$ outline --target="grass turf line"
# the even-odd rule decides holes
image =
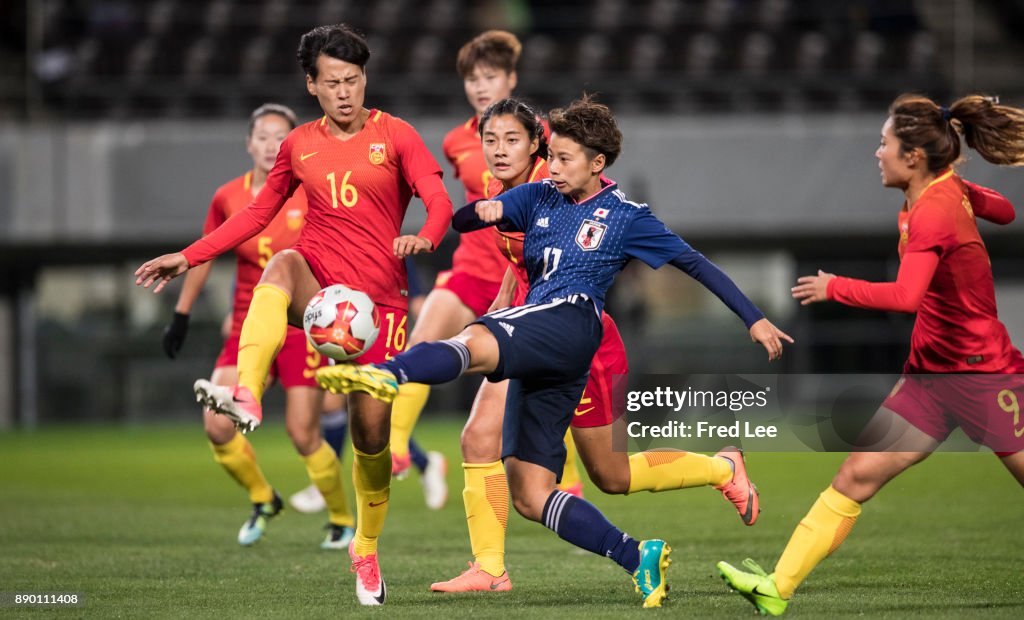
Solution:
[[[416,475],[393,485],[392,503],[381,545],[382,572],[389,586],[389,602],[383,611],[358,607],[345,553],[318,550],[326,515],[302,515],[290,510],[271,522],[267,537],[253,548],[240,548],[234,537],[250,510],[244,493],[213,461],[200,426],[68,427],[0,436],[0,591],[73,591],[85,593],[85,606],[57,611],[85,617],[126,616],[220,618],[247,615],[313,618],[355,614],[368,616],[505,618],[509,616],[610,618],[646,614],[625,573],[606,560],[572,548],[548,530],[513,514],[510,518],[507,560],[514,586],[512,593],[450,596],[429,593],[429,583],[456,575],[470,558],[460,494],[462,479],[458,449],[459,421],[425,421],[417,428],[416,439],[427,449],[438,449],[449,457],[450,503],[439,513],[426,510]],[[937,454],[892,483],[869,504],[846,544],[807,579],[786,615],[812,617],[858,614],[874,617],[1024,617],[1024,578],[1020,569],[1020,525],[1024,520],[1022,491],[991,454]],[[672,595],[666,609],[700,617],[746,617],[752,609],[719,581],[713,564],[721,558],[736,564],[748,555],[771,567],[796,524],[831,478],[843,456],[824,454],[749,454],[748,469],[761,490],[763,513],[757,526],[747,529],[717,492],[707,488],[620,497],[605,496],[588,484],[586,494],[612,521],[637,538],[661,536],[673,544]],[[250,435],[266,475],[284,497],[307,485],[305,473],[280,424],[271,424]],[[3,616],[35,616],[43,610],[6,608]]]

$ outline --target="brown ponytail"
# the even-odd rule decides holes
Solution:
[[[967,145],[975,150],[987,161],[998,165],[1019,166],[1024,165],[1024,110],[999,104],[997,99],[973,95],[958,99],[950,108],[951,117],[955,123],[959,123]]]
[[[994,99],[977,95],[964,96],[947,109],[925,96],[906,94],[895,99],[889,110],[895,135],[900,140],[902,152],[920,148],[925,152],[929,171],[939,172],[960,160],[961,150],[960,135],[963,134],[968,146],[974,149],[985,159],[994,164],[1015,166],[1024,165],[1024,110],[1000,104]]]

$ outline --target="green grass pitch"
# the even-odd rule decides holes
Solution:
[[[510,515],[507,561],[515,588],[509,594],[431,595],[429,583],[456,575],[471,557],[464,523],[458,450],[459,420],[425,421],[416,432],[421,445],[447,453],[452,494],[444,511],[426,511],[415,475],[393,486],[392,503],[381,546],[382,572],[389,586],[389,602],[384,609],[359,609],[345,554],[319,550],[325,516],[286,512],[272,522],[266,538],[253,548],[239,548],[234,538],[249,509],[244,493],[214,463],[199,426],[78,427],[0,434],[0,591],[72,591],[85,593],[85,606],[60,610],[2,608],[0,616],[68,615],[73,617],[314,618],[343,616],[481,618],[615,618],[635,616],[747,617],[753,609],[724,586],[713,569],[720,558],[737,564],[748,555],[771,567],[796,524],[831,478],[843,455],[829,454],[748,454],[749,471],[761,490],[763,512],[759,524],[748,529],[716,491],[705,488],[627,497],[606,497],[588,485],[586,493],[612,521],[638,538],[663,537],[673,546],[672,593],[664,610],[642,610],[627,575],[604,559],[574,549],[541,526]],[[993,456],[983,454],[938,454],[889,485],[868,505],[845,545],[814,572],[798,592],[788,616],[810,618],[841,615],[877,617],[1024,617],[1024,493]],[[268,478],[285,496],[307,485],[304,470],[278,423],[250,435]]]

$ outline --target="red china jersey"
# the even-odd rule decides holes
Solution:
[[[445,156],[454,168],[456,177],[460,179],[466,191],[466,203],[483,198],[486,189],[493,179],[484,157],[478,127],[478,120],[475,116],[452,130],[445,137],[442,148]],[[493,282],[501,282],[506,266],[505,258],[495,250],[491,231],[485,230],[461,234],[459,244],[453,255],[452,270],[465,272],[481,279]]]
[[[504,261],[503,269],[511,265],[517,282],[517,289],[512,302],[514,306],[522,305],[529,290],[529,280],[523,253],[524,234],[520,232],[511,232],[501,231],[496,227],[492,227],[484,231],[492,231],[492,243],[499,251]],[[549,177],[547,162],[544,158],[537,158],[526,182],[535,182]],[[503,184],[497,179],[492,178],[485,191],[485,198],[490,199],[498,196],[504,189]]]
[[[308,201],[306,223],[294,248],[304,256],[322,285],[340,283],[365,292],[377,303],[404,309],[407,305],[407,278],[404,262],[393,255],[393,241],[398,235],[417,181],[442,172],[415,130],[407,122],[378,110],[371,110],[363,129],[346,141],[331,135],[326,117],[297,127],[283,142],[274,167],[257,199],[236,218],[183,251],[191,266],[206,260],[262,229],[301,183]],[[419,233],[437,245],[451,221],[450,202],[445,198],[445,208],[428,208],[427,222]]]
[[[950,171],[931,184],[913,206],[904,207],[899,216],[899,253],[901,257],[907,252],[930,251],[940,254],[939,264],[918,311],[912,335],[909,369],[929,372],[996,372],[1006,369],[1016,351],[1003,324],[998,319],[991,265],[987,251],[978,231],[972,208],[959,177]]]
[[[257,285],[267,263],[275,253],[293,246],[298,239],[305,220],[307,205],[305,193],[300,187],[292,196],[264,230],[235,248],[237,262],[232,313],[232,334],[239,332],[253,295],[253,289]],[[215,192],[208,211],[203,232],[205,236],[249,204],[253,197],[251,187],[252,171],[224,184]]]
[[[950,170],[931,183],[913,205],[904,205],[898,219],[900,233],[899,254],[902,260],[908,254],[921,255],[932,253],[938,257],[937,265],[917,310],[905,372],[948,373],[975,373],[1024,372],[1021,355],[1013,346],[1004,325],[998,319],[992,271],[988,254],[977,228],[974,211],[963,181]],[[857,282],[837,277],[829,291],[838,300],[856,293]]]

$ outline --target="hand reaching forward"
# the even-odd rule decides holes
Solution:
[[[153,293],[159,293],[171,279],[186,272],[189,268],[188,261],[182,253],[174,253],[161,256],[146,262],[135,271],[137,285],[147,288],[156,283]]]
[[[793,298],[801,300],[801,305],[808,305],[812,303],[827,301],[827,290],[829,281],[837,276],[833,274],[819,270],[816,276],[805,276],[798,278],[798,282],[797,286],[790,288]]]
[[[765,318],[754,323],[750,328],[749,332],[753,341],[761,344],[768,352],[770,361],[778,359],[782,356],[783,348],[782,339],[792,344],[794,342],[793,338],[780,330]]]

